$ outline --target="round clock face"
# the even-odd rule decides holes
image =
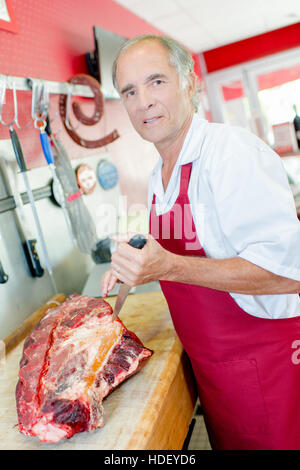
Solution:
[[[78,185],[84,194],[89,194],[93,192],[95,188],[97,180],[95,172],[89,165],[85,164],[80,164],[76,170],[76,176]]]
[[[110,162],[106,160],[101,160],[98,164],[97,171],[97,175],[99,183],[103,189],[110,189],[117,185],[118,179],[118,175],[117,168]]]

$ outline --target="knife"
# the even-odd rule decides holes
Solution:
[[[7,282],[9,277],[8,276],[5,272],[2,264],[0,260],[0,283],[3,284]]]
[[[18,188],[16,175],[13,175],[13,171],[8,165],[7,161],[3,160],[0,164],[0,175],[7,194],[12,193],[16,208],[14,212],[14,218],[21,242],[30,273],[34,277],[40,277],[43,275],[44,271],[40,263],[38,254],[36,248],[36,239],[31,238],[31,232],[25,215],[22,198]]]
[[[23,178],[26,190],[29,200],[34,220],[38,235],[38,238],[43,252],[44,258],[44,263],[50,277],[50,280],[55,293],[58,292],[51,265],[44,237],[40,223],[35,205],[34,197],[28,180],[26,164],[21,145],[17,133],[11,126],[9,130],[12,144],[16,158],[18,164]]]
[[[123,306],[131,287],[121,282],[121,286],[120,286],[114,309],[114,311],[112,315],[112,321],[116,320],[119,314],[121,309]],[[142,249],[148,240],[143,236],[138,234],[132,237],[129,242],[130,243],[128,244],[137,249]]]

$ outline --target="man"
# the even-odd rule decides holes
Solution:
[[[129,41],[122,47],[114,64],[114,80],[134,128],[145,140],[153,142],[161,157],[151,176],[149,185],[150,235],[143,250],[137,250],[122,242],[112,256],[111,268],[102,278],[102,292],[105,297],[118,280],[132,286],[159,280],[169,306],[175,328],[192,364],[212,446],[217,449],[300,449],[300,366],[293,359],[294,348],[300,338],[300,249],[300,228],[292,195],[280,159],[266,144],[246,130],[221,124],[209,123],[196,114],[195,80],[191,56],[177,43],[169,38],[143,36]]]

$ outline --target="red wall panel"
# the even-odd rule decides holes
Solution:
[[[19,32],[15,34],[0,29],[0,73],[5,75],[38,78],[54,81],[65,81],[75,74],[87,71],[85,53],[94,50],[93,26],[97,25],[126,37],[132,37],[142,34],[162,34],[158,30],[116,3],[112,0],[11,0]],[[120,139],[108,146],[116,161],[121,150],[123,160],[136,161],[128,145],[129,141],[134,147],[143,145],[138,135],[135,142],[130,126],[122,112],[122,105],[105,102],[104,117],[96,126],[80,126],[78,132],[85,138],[94,140],[112,131],[116,122],[120,121],[118,130],[121,135]],[[27,129],[18,131],[28,168],[44,165],[39,139],[39,133],[32,123]],[[59,136],[66,148],[71,158],[85,157],[98,151],[86,149],[77,145],[66,133],[58,116],[52,123],[53,132],[59,132]],[[30,120],[31,112],[31,92],[17,92],[19,120],[22,126]],[[3,108],[3,120],[8,123],[13,117],[12,91],[8,90],[5,104]],[[50,117],[56,116],[58,108],[58,95],[51,95]],[[91,114],[93,105],[90,99],[84,99],[83,104],[87,115]],[[0,139],[9,138],[9,129],[0,125]],[[197,56],[194,56],[196,73],[201,76],[200,68]],[[123,116],[119,121],[117,114]],[[127,142],[127,133],[130,138]]]
[[[86,70],[84,54],[94,49],[92,26],[96,25],[130,38],[143,33],[160,33],[158,30],[111,0],[25,0],[11,0],[18,26],[18,33],[14,34],[0,29],[0,69],[2,74],[9,74],[19,76],[30,76],[44,78],[49,80],[60,81],[66,80],[72,75]]]
[[[256,59],[288,49],[295,47],[300,46],[300,22],[292,25],[269,32],[214,49],[207,51],[203,53],[208,73],[212,72],[241,63]]]
[[[119,5],[112,0],[41,0],[11,0],[18,27],[17,35],[0,28],[0,74],[24,77],[41,78],[53,81],[65,81],[77,73],[87,72],[85,53],[94,51],[93,25],[99,26],[127,37],[131,37],[141,34],[148,33],[161,34],[158,30]],[[39,139],[39,132],[34,128],[33,123],[26,129],[18,132],[23,148],[28,168],[44,165]],[[95,154],[95,150],[86,150],[73,142],[62,127],[60,116],[52,124],[54,131],[60,131],[60,137],[68,150],[71,157],[78,158],[92,153]],[[31,113],[31,92],[17,92],[18,100],[18,112],[21,125],[29,121]],[[101,120],[99,124],[91,127],[81,126],[79,130],[85,138],[96,139],[103,135],[103,126]],[[8,123],[13,115],[12,91],[7,90],[6,103],[3,108],[3,120]],[[54,94],[51,98],[50,116],[55,116],[58,106],[58,96]],[[9,138],[9,129],[0,125],[0,138]],[[86,99],[84,106],[89,110],[92,106],[90,99]],[[114,129],[105,129],[107,134]]]

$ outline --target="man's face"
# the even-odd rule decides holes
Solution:
[[[191,100],[193,92],[193,84],[183,89],[180,84],[178,75],[174,66],[170,64],[168,51],[156,40],[147,40],[134,45],[124,52],[119,59],[116,74],[116,80],[126,109],[133,125],[142,138],[155,144],[158,149],[162,146],[172,142],[176,137],[184,124],[193,113],[193,106]]]

